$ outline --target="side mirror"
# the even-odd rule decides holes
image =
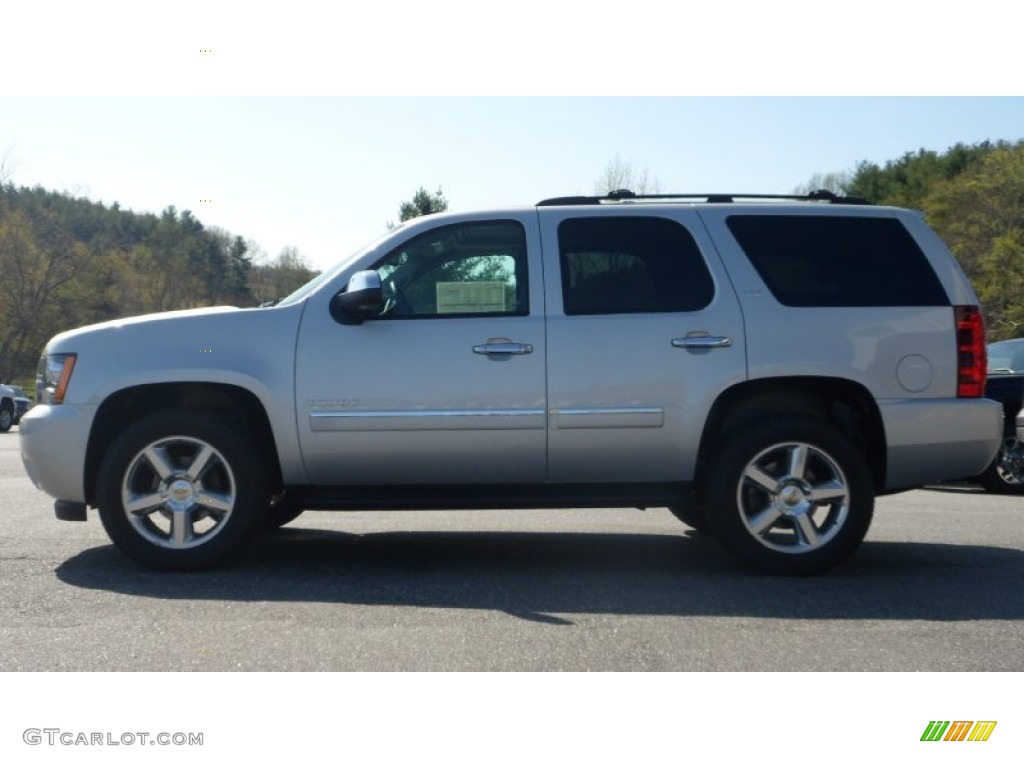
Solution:
[[[362,324],[366,313],[382,308],[383,302],[383,288],[378,272],[371,270],[356,272],[350,279],[345,289],[334,296],[330,305],[330,311],[335,320],[343,324]]]

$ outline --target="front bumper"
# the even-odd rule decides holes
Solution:
[[[84,468],[89,435],[97,407],[78,405],[36,405],[24,415],[19,426],[20,447],[22,460],[27,473],[36,487],[57,499],[74,502],[85,502]]]

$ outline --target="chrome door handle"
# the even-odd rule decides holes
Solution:
[[[516,343],[512,342],[491,342],[486,344],[476,345],[471,349],[475,354],[488,355],[523,355],[533,353],[533,346],[529,344]]]
[[[731,337],[717,336],[688,336],[686,337],[672,339],[671,343],[673,347],[679,348],[696,349],[713,349],[730,347],[732,343]]]

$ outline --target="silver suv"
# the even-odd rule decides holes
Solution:
[[[202,309],[126,319],[63,333],[50,340],[39,364],[37,405],[21,422],[24,466],[37,486],[56,498],[57,517],[83,521],[92,505],[117,547],[154,569],[196,569],[219,563],[256,531],[283,524],[307,509],[505,508],[583,506],[666,506],[687,525],[712,533],[739,558],[768,573],[805,574],[832,568],[851,555],[869,528],[876,495],[982,472],[1000,446],[1000,405],[983,398],[986,370],[984,330],[975,295],[955,260],[919,214],[819,193],[795,200],[733,195],[640,197],[623,191],[604,198],[557,198],[526,208],[428,216],[407,223],[271,307]]]

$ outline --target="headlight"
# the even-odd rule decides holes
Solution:
[[[36,402],[43,404],[60,404],[63,400],[76,360],[76,354],[68,353],[66,354],[52,354],[41,357],[37,370],[36,383]]]

